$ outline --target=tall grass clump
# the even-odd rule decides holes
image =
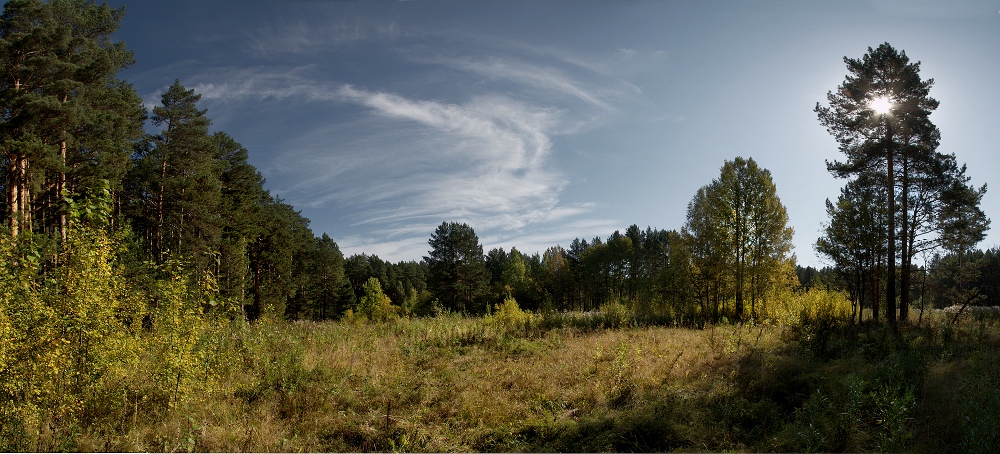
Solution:
[[[961,380],[965,393],[960,404],[961,440],[960,448],[964,452],[996,452],[1000,447],[1000,434],[997,429],[1000,425],[1000,355],[993,351],[982,351],[975,354],[970,360],[969,373]]]

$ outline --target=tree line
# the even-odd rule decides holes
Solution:
[[[428,265],[428,285],[445,308],[457,311],[488,312],[491,305],[512,296],[521,306],[532,310],[593,311],[611,302],[625,305],[641,317],[665,322],[719,320],[745,320],[764,317],[776,291],[789,291],[795,285],[794,263],[790,254],[792,230],[787,224],[787,214],[769,172],[752,159],[736,158],[723,164],[719,178],[699,190],[688,205],[687,220],[681,230],[640,229],[636,224],[605,238],[574,239],[567,250],[557,244],[540,254],[527,255],[513,248],[508,252],[498,247],[484,255],[472,228],[463,223],[442,223],[431,238],[431,254],[424,259]]]
[[[0,184],[7,199],[0,212],[8,239],[31,246],[50,269],[58,265],[58,246],[67,241],[69,204],[106,190],[110,196],[109,228],[125,231],[132,261],[155,264],[180,263],[192,282],[212,282],[200,291],[238,309],[250,321],[267,314],[288,318],[333,319],[357,312],[362,301],[389,300],[397,312],[421,315],[449,311],[481,315],[510,296],[527,309],[593,311],[609,303],[622,303],[650,317],[671,320],[748,320],[765,314],[776,293],[799,285],[791,250],[792,231],[769,171],[741,156],[723,164],[718,178],[698,190],[688,205],[686,223],[677,231],[632,225],[605,238],[579,239],[532,254],[498,248],[485,252],[472,227],[460,222],[444,222],[431,234],[429,255],[420,261],[389,263],[369,254],[344,257],[335,241],[326,234],[316,236],[300,212],[264,188],[265,178],[248,161],[248,150],[223,131],[210,132],[211,120],[195,92],[175,80],[149,113],[131,85],[117,74],[135,63],[134,53],[112,38],[125,12],[86,0],[19,0],[6,3],[0,26],[0,65],[4,75],[0,89],[0,149],[3,157]],[[928,95],[934,80],[921,80],[917,64],[885,43],[860,59],[844,58],[850,74],[824,106],[815,106],[820,122],[837,140],[847,160],[827,163],[832,174],[849,180],[836,201],[827,201],[829,220],[815,248],[832,262],[838,288],[846,291],[859,308],[872,308],[873,318],[906,319],[916,284],[928,281],[915,272],[914,258],[941,252],[957,256],[962,267],[969,268],[971,248],[983,238],[990,222],[978,207],[987,187],[974,187],[954,156],[936,152],[941,134],[928,117],[939,103]],[[951,299],[963,303],[978,302],[972,290]],[[974,271],[962,271],[959,288],[975,281]],[[877,113],[872,101],[884,98],[891,108]],[[941,257],[934,269],[950,266],[951,260]],[[159,132],[143,132],[148,124]]]
[[[325,234],[316,237],[299,211],[264,189],[265,179],[248,161],[248,151],[226,132],[211,130],[211,120],[197,93],[175,80],[149,113],[131,85],[117,74],[136,63],[133,53],[112,38],[125,12],[86,0],[17,0],[6,3],[0,26],[0,66],[5,74],[0,89],[0,148],[4,155],[0,183],[7,200],[0,212],[8,239],[36,250],[46,269],[58,267],[59,247],[68,240],[68,205],[106,192],[111,197],[108,228],[124,231],[134,269],[176,263],[192,283],[200,283],[203,297],[227,302],[252,321],[266,314],[291,318],[330,319],[356,312],[363,300],[379,300],[379,292],[402,312],[429,315],[443,310],[475,314],[484,313],[509,296],[535,310],[596,310],[610,301],[633,304],[662,315],[752,317],[776,270],[788,259],[790,228],[767,171],[742,157],[725,164],[721,178],[701,190],[689,209],[689,223],[679,232],[634,226],[605,238],[581,239],[531,255],[496,248],[485,254],[471,226],[445,222],[431,235],[429,256],[418,262],[389,263],[365,254],[345,258],[334,240]],[[157,133],[143,132],[150,125]]]

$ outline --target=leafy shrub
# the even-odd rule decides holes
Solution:
[[[844,293],[814,288],[804,292],[794,291],[784,291],[775,295],[773,303],[766,306],[766,310],[763,314],[763,319],[786,325],[795,325],[805,320],[824,320],[828,322],[850,320],[851,314],[851,304]]]
[[[361,316],[371,321],[378,322],[384,322],[392,319],[396,317],[398,308],[394,306],[388,296],[384,294],[378,279],[372,276],[364,285],[364,294],[361,299],[358,306],[356,315]]]
[[[628,325],[632,320],[632,313],[626,306],[617,301],[612,301],[601,306],[600,312],[604,325],[609,328],[618,328]]]
[[[504,303],[496,306],[494,313],[488,316],[484,320],[484,325],[493,327],[500,336],[505,337],[527,332],[535,322],[535,318],[532,313],[522,310],[519,306],[516,300],[509,295],[504,301]]]
[[[141,353],[140,324],[145,310],[144,303],[126,287],[123,266],[117,259],[122,232],[111,234],[103,228],[111,207],[107,188],[79,204],[67,198],[68,232],[54,257],[43,257],[31,244],[37,237],[30,233],[0,239],[0,346],[0,429],[9,449],[26,449],[26,434],[35,434],[32,450],[73,449],[73,434],[82,425],[107,425],[117,422],[102,419],[117,406],[124,406],[122,384],[138,364]],[[9,433],[15,427],[21,434]]]

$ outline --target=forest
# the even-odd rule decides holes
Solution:
[[[691,197],[684,225],[668,230],[632,225],[611,234],[550,247],[541,253],[484,249],[472,225],[447,219],[428,235],[428,255],[419,261],[388,262],[366,253],[345,257],[331,235],[316,236],[303,214],[271,192],[236,137],[214,130],[200,94],[176,81],[150,111],[120,72],[137,62],[124,43],[112,40],[125,12],[88,0],[11,0],[0,18],[0,186],[5,196],[0,217],[0,451],[172,451],[603,451],[698,450],[884,451],[994,450],[1000,442],[1000,372],[994,347],[1000,342],[1000,249],[977,249],[991,223],[979,206],[987,186],[975,186],[955,155],[937,152],[941,133],[928,116],[939,106],[917,64],[886,42],[858,59],[844,58],[849,75],[814,112],[837,142],[844,160],[826,163],[831,174],[846,181],[839,195],[826,203],[828,220],[814,246],[829,265],[820,269],[796,265],[787,213],[770,173],[751,158],[735,157]]]

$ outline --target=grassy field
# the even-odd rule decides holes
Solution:
[[[203,332],[200,343],[206,350],[203,377],[182,399],[172,403],[137,397],[103,414],[85,415],[88,422],[60,438],[38,429],[28,450],[229,451],[788,451],[981,451],[997,448],[996,424],[1000,422],[1000,328],[993,316],[972,315],[951,327],[943,316],[927,315],[919,326],[908,326],[895,333],[886,327],[854,327],[830,318],[806,319],[793,324],[707,326],[703,329],[635,326],[626,319],[595,314],[567,314],[541,317],[515,311],[477,319],[455,316],[397,320],[380,324],[357,322],[262,322],[254,325],[236,324]],[[138,376],[130,389],[157,386]]]

